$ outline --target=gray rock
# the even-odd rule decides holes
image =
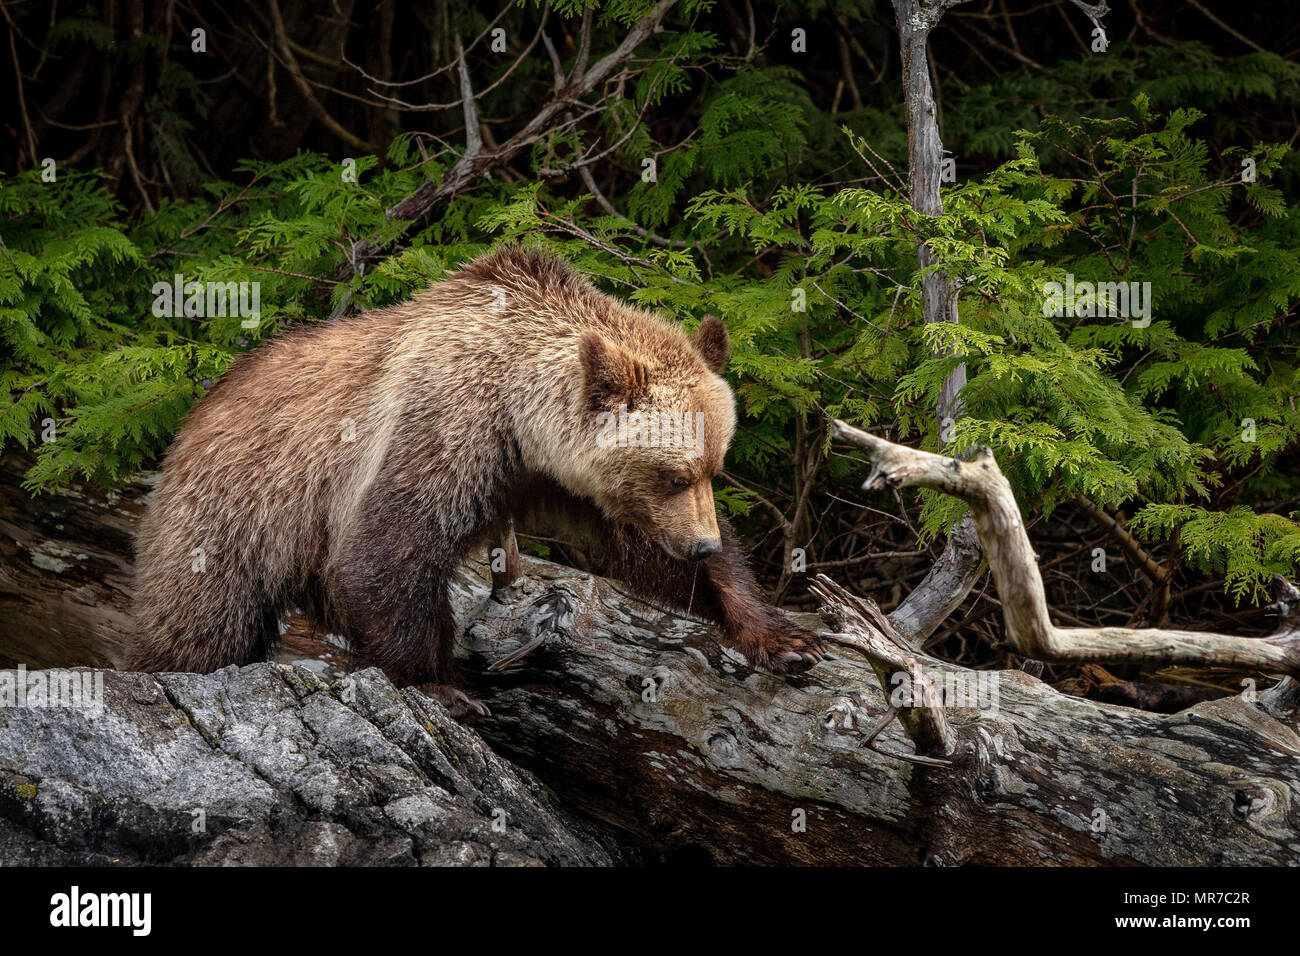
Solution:
[[[416,690],[398,690],[376,669],[342,675],[331,681],[307,668],[265,663],[203,675],[104,672],[101,708],[0,706],[0,865],[80,864],[315,865],[606,865],[617,861],[617,849],[588,825],[565,814],[532,776],[500,759],[473,731],[457,723],[437,704]]]

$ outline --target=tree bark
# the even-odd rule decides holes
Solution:
[[[942,710],[950,750],[939,767],[898,760],[916,752],[906,724],[891,721],[869,747],[864,740],[890,708],[864,648],[880,627],[849,601],[826,610],[843,651],[797,678],[778,678],[756,670],[719,644],[713,627],[640,603],[611,581],[545,562],[524,558],[522,584],[493,588],[487,564],[468,563],[457,579],[453,600],[465,630],[458,647],[465,688],[488,704],[493,714],[474,725],[500,754],[536,773],[571,808],[616,830],[624,841],[670,859],[741,863],[874,864],[1300,864],[1300,725],[1294,681],[1257,696],[1206,701],[1176,715],[1159,715],[1072,698],[1019,671],[996,672],[996,708]],[[114,497],[79,491],[32,501],[19,491],[12,457],[1,480],[0,665],[34,668],[119,660],[129,589],[129,538],[149,484],[138,482]],[[337,649],[291,632],[280,659],[337,654]],[[922,668],[937,686],[972,673],[922,656]],[[539,648],[498,671],[490,666],[540,638]]]
[[[0,466],[0,668],[69,666],[122,667],[130,619],[134,536],[154,475],[141,477],[118,492],[106,493],[78,486],[34,499],[20,487],[24,475],[34,462],[31,456],[8,450]]]
[[[615,583],[542,562],[526,561],[526,583],[513,601],[489,600],[487,583],[467,569],[456,601],[469,620],[461,652],[468,687],[492,708],[492,717],[475,725],[496,749],[539,775],[575,808],[648,845],[721,863],[888,864],[1300,864],[1300,733],[1293,700],[1230,698],[1201,704],[1176,715],[1156,715],[1067,697],[1018,670],[997,673],[997,710],[945,710],[957,743],[946,767],[915,766],[863,746],[862,736],[888,708],[871,667],[847,652],[792,680],[757,672],[718,644],[712,629],[626,598]],[[549,631],[542,647],[498,674],[488,665]],[[912,750],[900,724],[882,733],[882,748],[899,754]],[[963,669],[926,659],[927,673],[960,676]],[[1277,703],[1291,710],[1276,716],[1267,709]]]
[[[908,140],[908,185],[912,207],[924,216],[942,216],[941,180],[943,151],[928,57],[928,36],[946,10],[964,0],[894,0],[899,35]],[[908,640],[924,639],[961,604],[980,575],[982,560],[979,539],[970,521],[964,518],[951,529],[941,557],[921,584],[909,595],[899,613],[900,632]],[[959,322],[956,291],[943,269],[934,269],[921,279],[924,322]],[[943,448],[962,410],[960,394],[968,379],[964,361],[948,374],[936,398],[937,446]],[[927,244],[923,242],[918,245],[918,263],[922,271],[939,263]]]

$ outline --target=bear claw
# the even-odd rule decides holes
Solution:
[[[491,711],[485,704],[452,686],[444,684],[422,684],[417,689],[444,707],[452,718],[459,721],[468,716],[491,716]]]
[[[825,655],[824,645],[818,636],[782,618],[770,622],[755,641],[746,642],[752,651],[746,655],[758,666],[775,674],[795,674],[804,672],[823,660]]]

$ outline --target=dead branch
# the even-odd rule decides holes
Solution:
[[[887,756],[933,766],[946,765],[948,761],[923,755],[930,754],[952,754],[956,748],[956,737],[944,716],[943,708],[929,678],[921,668],[917,655],[872,601],[854,596],[824,575],[818,574],[808,588],[822,600],[820,614],[833,630],[826,638],[829,642],[857,649],[867,657],[887,697],[894,685],[894,675],[902,673],[911,681],[911,699],[905,704],[892,704],[881,723],[871,729],[865,743]],[[874,740],[897,715],[916,746],[918,757],[873,747]]]
[[[550,12],[550,4],[543,4],[538,28],[533,37],[511,64],[495,81],[477,94],[480,98],[493,91],[507,80],[521,64],[527,61],[539,39],[545,39],[544,32]],[[452,109],[465,103],[464,83],[461,82],[459,99],[443,103],[432,103],[418,104],[405,101],[399,98],[380,93],[372,89],[370,93],[378,99],[407,112],[434,112]],[[438,75],[453,67],[461,70],[465,56],[478,42],[490,27],[474,40],[469,47],[463,48],[457,37],[457,58],[445,67],[425,76],[424,80]],[[360,71],[369,81],[378,82],[364,71]],[[497,19],[511,8],[506,5]],[[408,84],[386,84],[395,86]]]
[[[677,0],[659,0],[658,4],[644,17],[633,26],[618,47],[589,67],[578,71],[583,65],[580,59],[563,82],[557,81],[553,97],[537,111],[529,122],[493,151],[480,150],[472,156],[468,152],[445,174],[440,183],[426,182],[410,196],[389,208],[386,213],[391,220],[412,221],[419,219],[441,201],[451,196],[491,169],[506,163],[517,154],[552,131],[553,124],[593,90],[625,65],[637,48],[656,28]],[[379,247],[370,241],[355,244],[353,254],[338,274],[339,281],[348,281],[362,268],[379,255]],[[467,111],[473,96],[463,91]],[[462,73],[462,82],[467,82],[467,74]]]
[[[322,124],[332,133],[353,148],[369,153],[379,152],[379,147],[354,134],[331,116],[315,95],[291,48],[280,10],[278,0],[271,0],[269,7],[271,14],[276,43],[285,66],[313,113]]]
[[[1092,23],[1096,29],[1105,31],[1100,22],[1100,18],[1110,12],[1109,11],[1107,0],[1102,0],[1095,4],[1088,3],[1083,0],[1071,0],[1085,15]]]
[[[1011,488],[988,448],[979,448],[970,462],[896,445],[836,419],[832,435],[865,451],[873,467],[862,489],[875,492],[884,488],[923,487],[938,490],[966,501],[987,557],[1002,604],[1007,633],[1022,655],[1051,662],[1119,662],[1151,665],[1190,664],[1221,667],[1251,673],[1300,675],[1300,633],[1293,629],[1260,639],[1180,630],[1103,627],[1058,628],[1051,622],[1039,568]]]

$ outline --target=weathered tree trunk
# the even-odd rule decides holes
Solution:
[[[941,184],[944,155],[928,55],[928,36],[948,8],[962,0],[893,0],[899,32],[904,102],[908,135],[908,190],[912,207],[924,216],[942,216]],[[898,630],[908,639],[927,636],[962,603],[979,576],[982,560],[979,539],[972,524],[964,518],[951,529],[943,552],[923,582],[911,593],[896,613]],[[958,323],[957,290],[944,270],[935,268],[920,280],[925,323]],[[949,372],[935,400],[939,448],[949,443],[955,422],[963,414],[960,393],[968,380],[964,361]],[[918,263],[922,270],[940,264],[928,244],[918,243]]]
[[[898,864],[903,863],[1225,864],[1300,863],[1300,732],[1293,695],[1286,691],[1207,702],[1171,717],[1065,697],[1021,671],[996,673],[996,708],[943,710],[953,748],[943,766],[922,766],[892,757],[915,751],[902,723],[890,723],[869,748],[864,738],[889,708],[871,665],[850,648],[796,679],[760,673],[718,644],[712,627],[643,605],[610,581],[548,563],[525,559],[523,582],[493,592],[486,566],[467,565],[458,579],[454,601],[466,630],[459,647],[465,686],[493,709],[475,728],[502,754],[537,773],[570,807],[669,857],[732,863]],[[11,460],[1,484],[0,663],[33,668],[118,660],[125,626],[130,533],[148,486],[139,484],[112,498],[82,492],[30,501],[18,490]],[[925,673],[936,683],[972,672],[924,658]],[[292,636],[282,660],[333,649]],[[845,635],[867,625],[841,606],[835,629]],[[540,647],[496,672],[490,665],[541,637]]]
[[[129,621],[134,535],[153,476],[129,484],[120,492],[105,493],[76,487],[65,492],[33,498],[20,485],[33,459],[6,451],[0,477],[0,668],[85,665],[116,667],[122,666]]]
[[[710,627],[645,607],[623,595],[616,584],[543,562],[527,561],[525,582],[514,600],[490,599],[488,584],[467,570],[457,602],[470,622],[462,643],[467,683],[494,713],[475,727],[501,752],[536,772],[577,808],[667,852],[696,853],[722,863],[1066,863],[1229,864],[1300,863],[1300,730],[1295,712],[1279,716],[1241,697],[1209,702],[1168,717],[1069,698],[1018,670],[996,674],[996,710],[946,710],[958,746],[947,767],[920,767],[867,749],[861,736],[888,708],[871,667],[846,653],[793,680],[757,672],[718,644]],[[500,674],[487,671],[490,663],[549,630],[543,646]],[[884,749],[908,754],[913,746],[896,723],[881,737]],[[938,661],[925,661],[930,676],[963,673]]]

